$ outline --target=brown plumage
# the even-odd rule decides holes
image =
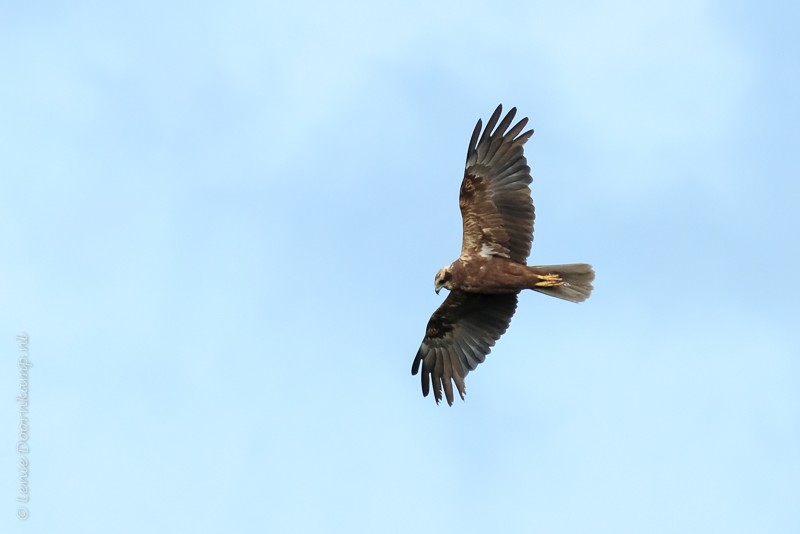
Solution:
[[[525,117],[509,130],[517,110],[513,107],[498,125],[503,108],[499,105],[482,131],[482,121],[478,120],[469,144],[464,177],[461,185],[459,202],[463,224],[462,253],[457,260],[437,273],[434,290],[447,289],[451,292],[428,322],[426,333],[412,366],[413,376],[421,370],[422,395],[429,395],[432,381],[436,403],[442,401],[442,390],[449,405],[454,399],[453,383],[462,399],[465,395],[465,376],[482,362],[500,336],[505,332],[516,309],[518,293],[525,288],[573,302],[581,302],[591,295],[594,272],[589,264],[526,266],[533,239],[534,210],[529,184],[533,181],[522,149],[534,130],[522,131],[529,120]]]

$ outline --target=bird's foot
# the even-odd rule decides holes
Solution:
[[[537,277],[540,281],[535,284],[538,287],[550,287],[559,286],[564,283],[560,275],[556,274],[547,274],[545,275],[537,275]]]

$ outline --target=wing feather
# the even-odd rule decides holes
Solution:
[[[481,120],[478,121],[471,137],[467,154],[465,172],[461,187],[459,204],[461,209],[463,225],[462,258],[488,252],[524,263],[530,253],[535,215],[529,187],[532,180],[524,153],[523,146],[532,135],[534,130],[522,132],[528,121],[525,117],[509,130],[516,114],[516,108],[512,108],[498,124],[502,111],[502,104],[496,109],[483,129]]]
[[[502,105],[499,105],[494,112],[487,123],[486,127],[484,131],[478,144],[478,149],[485,151],[489,145],[485,142],[491,140],[490,133],[494,128],[502,112]],[[514,108],[508,113],[513,116],[516,112],[516,108]]]
[[[454,399],[453,383],[462,400],[466,392],[464,380],[467,374],[483,361],[501,335],[507,330],[517,305],[517,294],[477,294],[453,290],[432,316],[427,325],[426,333],[412,366],[413,376],[421,371],[421,386],[424,397],[430,393],[432,382],[435,401],[439,403],[444,397],[451,406]]]

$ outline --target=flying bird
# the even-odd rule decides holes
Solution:
[[[436,404],[442,400],[442,390],[449,405],[454,401],[453,383],[463,401],[465,394],[465,376],[485,360],[495,343],[507,329],[517,306],[518,294],[525,288],[572,302],[582,302],[590,296],[595,275],[589,264],[530,266],[526,264],[533,240],[534,209],[529,186],[533,180],[522,148],[533,134],[533,130],[522,132],[529,119],[523,118],[509,129],[517,111],[513,107],[498,124],[503,109],[499,104],[483,130],[481,119],[477,122],[468,146],[465,171],[460,190],[459,204],[462,216],[463,234],[461,254],[457,260],[438,271],[435,277],[435,292],[445,288],[450,291],[442,305],[434,312],[427,325],[425,336],[412,365],[412,376],[421,371],[422,395],[429,396],[432,382]]]

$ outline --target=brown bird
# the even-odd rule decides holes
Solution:
[[[441,402],[443,389],[449,406],[454,402],[453,382],[463,400],[465,395],[465,376],[481,363],[499,338],[507,329],[516,308],[519,291],[528,289],[573,302],[582,302],[590,296],[595,275],[589,264],[573,264],[542,266],[526,266],[533,239],[534,209],[529,186],[532,180],[522,147],[533,134],[533,129],[521,133],[528,121],[525,117],[509,130],[517,110],[513,107],[498,125],[503,107],[499,104],[481,135],[482,123],[478,120],[468,147],[465,172],[461,186],[459,203],[462,215],[463,235],[461,255],[455,262],[439,270],[435,278],[435,291],[445,288],[451,292],[429,320],[424,338],[412,366],[412,376],[421,371],[422,395],[428,396],[432,380],[436,403]]]

